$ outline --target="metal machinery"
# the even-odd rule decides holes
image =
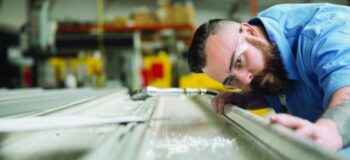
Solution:
[[[211,111],[209,105],[210,97],[204,96],[191,97],[181,96],[157,96],[141,101],[131,101],[125,89],[114,90],[110,89],[98,90],[93,89],[55,90],[29,89],[31,90],[0,90],[0,159],[16,160],[21,159],[36,160],[58,159],[71,160],[69,159],[92,160],[101,159],[105,160],[112,159],[124,160],[135,159],[218,159],[299,159],[317,160],[328,159],[343,159],[335,154],[318,146],[309,140],[296,137],[291,131],[281,127],[269,124],[268,121],[236,107],[230,106],[226,107],[225,115],[221,116]]]

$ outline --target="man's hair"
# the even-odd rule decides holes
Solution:
[[[232,21],[225,19],[212,19],[205,23],[200,26],[195,32],[190,46],[188,52],[188,57],[187,62],[188,60],[188,66],[191,72],[199,73],[203,73],[202,68],[204,68],[206,65],[205,43],[210,34],[211,35],[215,34],[219,31],[221,24],[222,24],[226,22],[232,22]]]

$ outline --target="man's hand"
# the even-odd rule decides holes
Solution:
[[[293,130],[298,134],[302,136],[305,136],[310,138],[317,143],[321,144],[321,145],[334,150],[339,150],[342,146],[342,141],[335,124],[332,120],[324,118],[319,119],[317,122],[313,123],[310,122],[304,119],[303,119],[286,114],[278,114],[271,117],[271,122],[273,123],[282,125]]]
[[[267,106],[265,101],[263,97],[255,95],[255,94],[244,92],[246,93],[240,92],[231,92],[227,93],[221,93],[212,99],[212,106],[214,111],[218,113],[223,113],[225,104],[229,103],[245,109],[255,109],[262,108]]]

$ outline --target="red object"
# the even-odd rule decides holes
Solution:
[[[151,67],[152,77],[152,79],[162,79],[164,76],[164,68],[162,63],[153,63]]]
[[[32,71],[31,68],[27,67],[23,67],[25,68],[22,68],[22,78],[23,86],[26,87],[31,87],[33,83],[32,75]]]
[[[143,81],[142,82],[142,86],[144,87],[148,85],[149,83],[149,71],[144,68],[143,68],[141,72]]]
[[[146,86],[150,84],[149,83],[158,79],[160,79],[164,78],[164,65],[162,63],[156,62],[152,64],[150,69],[148,70],[144,68],[141,70],[142,80],[143,78],[142,85],[142,86]]]

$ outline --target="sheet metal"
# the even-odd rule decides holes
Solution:
[[[33,115],[38,114],[45,111],[52,111],[63,108],[73,106],[77,104],[81,103],[87,100],[91,100],[94,98],[111,93],[115,91],[111,89],[99,90],[88,88],[84,88],[80,89],[74,89],[70,90],[58,89],[47,90],[39,89],[31,89],[11,90],[7,90],[0,92],[0,117],[20,117]]]
[[[312,142],[306,144],[292,138],[284,137],[284,133],[280,134],[280,129],[269,128],[267,124],[258,120],[245,111],[228,111],[224,117],[213,112],[208,106],[210,102],[210,97],[194,98],[194,100],[185,96],[171,97],[160,96],[151,98],[144,101],[131,101],[126,90],[121,89],[117,91],[106,90],[96,91],[83,90],[59,91],[58,97],[56,91],[36,90],[31,93],[27,91],[20,93],[25,100],[21,101],[19,97],[16,102],[21,105],[9,112],[11,108],[1,102],[11,99],[11,104],[15,104],[16,94],[10,91],[0,91],[7,93],[0,102],[0,113],[5,107],[6,115],[0,119],[19,117],[44,117],[56,119],[73,116],[92,117],[91,119],[117,119],[121,117],[136,117],[145,119],[144,123],[138,123],[131,121],[127,123],[119,124],[110,123],[96,126],[85,126],[75,122],[70,124],[69,121],[62,123],[68,126],[74,124],[74,128],[64,128],[45,129],[34,131],[23,131],[0,133],[0,159],[16,160],[21,159],[37,159],[41,160],[60,159],[70,160],[76,159],[83,160],[108,159],[131,160],[144,159],[148,160],[167,159],[269,159],[302,159],[307,156],[317,155],[321,159],[339,159],[336,155],[318,148],[314,149]],[[26,103],[30,110],[22,109]],[[66,103],[52,103],[60,100]],[[45,93],[50,98],[46,99],[39,96],[45,97]],[[35,105],[28,102],[35,101]],[[51,100],[56,95],[57,99]],[[15,111],[19,109],[21,113]],[[11,112],[12,116],[8,117]],[[293,147],[301,147],[296,149]]]
[[[65,128],[49,129],[27,132],[0,133],[0,159],[8,159],[12,160],[23,159],[27,160],[38,159],[48,160],[50,159],[97,159],[95,157],[100,157],[98,159],[116,159],[121,153],[130,140],[126,137],[131,137],[132,133],[139,134],[144,133],[135,129],[145,125],[131,122],[123,124],[110,124],[88,127]],[[38,116],[53,117],[57,119],[77,115],[87,117],[93,117],[106,119],[111,118],[115,118],[128,116],[141,117],[149,119],[150,116],[155,103],[151,100],[147,102],[136,102],[130,101],[126,90],[110,93],[97,97],[94,96],[85,101],[63,109],[47,112],[44,111]],[[83,94],[83,92],[76,92],[76,94]],[[69,93],[65,96],[71,96]],[[50,111],[52,107],[48,107]],[[25,116],[29,118],[32,116]],[[72,124],[67,123],[68,126]],[[139,135],[137,137],[143,137]]]
[[[160,97],[159,104],[153,116],[154,119],[165,119],[162,121],[150,121],[148,133],[145,137],[143,142],[144,146],[142,148],[138,159],[223,159],[264,159],[281,158],[274,155],[270,155],[269,152],[256,147],[241,135],[236,133],[233,129],[230,124],[226,122],[216,114],[206,107],[201,107],[193,101],[185,97]]]

